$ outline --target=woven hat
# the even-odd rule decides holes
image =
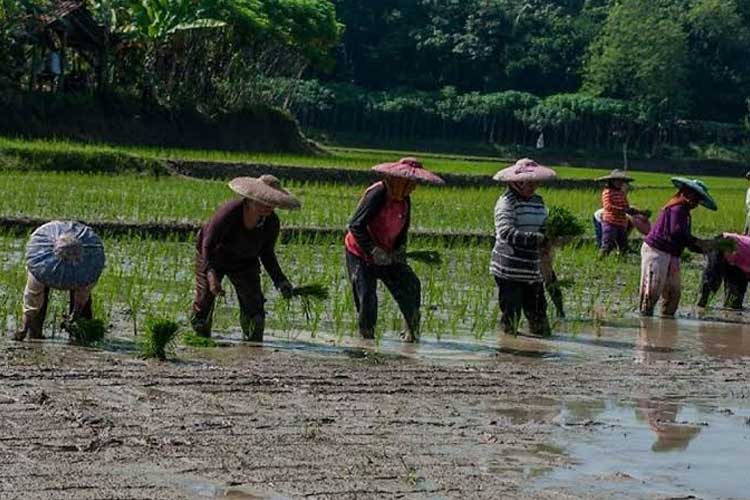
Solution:
[[[60,289],[69,289],[93,284],[99,279],[105,264],[104,248],[101,239],[89,226],[76,221],[52,221],[37,228],[32,234],[26,248],[26,257],[27,269],[35,278],[49,287]]]
[[[608,175],[597,178],[596,180],[600,182],[614,180],[621,180],[625,182],[633,182],[635,179],[627,175],[625,171],[619,169],[615,169]]]
[[[424,168],[420,161],[412,157],[406,157],[401,159],[397,162],[385,163],[374,166],[372,170],[387,176],[402,178],[416,182],[437,185],[444,185],[445,181],[440,177]]]
[[[229,187],[235,192],[243,197],[277,208],[290,209],[299,209],[301,205],[300,201],[290,193],[281,187],[279,179],[272,175],[265,174],[257,178],[251,177],[239,177],[235,178],[229,182]]]
[[[493,177],[494,180],[501,182],[522,182],[526,181],[539,182],[550,180],[556,177],[555,171],[548,167],[540,165],[532,159],[526,158],[517,161],[515,164],[497,172]]]
[[[699,195],[701,199],[700,204],[712,211],[716,211],[718,208],[716,203],[709,193],[708,185],[697,179],[690,179],[679,177],[675,177],[671,179],[674,186],[680,189],[688,189]]]

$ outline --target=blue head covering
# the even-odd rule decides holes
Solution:
[[[99,279],[105,264],[104,248],[101,239],[89,226],[76,221],[52,221],[37,228],[32,234],[26,248],[27,270],[37,279],[49,287],[60,289],[70,289],[94,284]]]

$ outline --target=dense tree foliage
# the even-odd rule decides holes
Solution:
[[[666,145],[694,140],[741,140],[736,128],[749,123],[747,102],[750,97],[750,0],[88,0],[88,8],[113,34],[107,82],[111,89],[141,97],[142,102],[178,107],[191,106],[212,113],[258,103],[272,103],[295,113],[302,125],[334,131],[363,132],[385,138],[449,138],[533,144],[542,132],[548,144],[564,147],[617,147],[624,142],[656,153]],[[57,0],[0,0],[0,87],[28,89],[38,57],[31,48],[40,43],[34,23]],[[87,61],[79,58],[76,63],[85,70]]]
[[[351,83],[372,90],[390,90],[404,87],[426,91],[438,91],[447,85],[464,92],[490,93],[515,89],[541,96],[583,91],[604,97],[638,101],[654,119],[676,116],[687,118],[738,122],[744,113],[744,101],[750,94],[750,0],[421,0],[335,0],[340,19],[347,26],[338,54],[336,71],[332,74],[316,73],[316,77]]]

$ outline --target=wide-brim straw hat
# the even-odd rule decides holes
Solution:
[[[91,285],[97,282],[105,265],[105,256],[103,242],[90,226],[75,221],[52,221],[39,227],[32,233],[26,248],[26,262],[28,271],[38,280],[49,287],[59,289],[70,289]]]
[[[411,157],[401,158],[398,162],[383,163],[372,167],[372,170],[387,176],[406,179],[415,182],[436,185],[444,185],[445,181],[440,177],[424,168],[420,161]]]
[[[263,175],[257,178],[251,177],[239,177],[232,179],[229,183],[229,187],[236,193],[246,198],[277,208],[293,210],[301,208],[301,203],[296,197],[286,190],[282,188],[279,179],[272,175]]]
[[[708,185],[697,179],[689,179],[681,177],[675,177],[671,179],[674,186],[680,189],[688,189],[698,194],[701,199],[700,204],[712,211],[716,211],[718,208],[716,202],[709,193]]]
[[[619,169],[615,169],[609,174],[605,176],[600,177],[595,180],[601,182],[613,180],[620,180],[626,182],[633,182],[635,179],[627,175],[625,171]]]
[[[493,176],[493,180],[501,182],[523,182],[527,181],[536,182],[542,182],[550,180],[556,177],[556,172],[550,168],[539,164],[535,161],[529,158],[525,158],[519,160],[513,165],[499,171]]]

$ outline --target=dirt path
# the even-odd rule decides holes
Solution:
[[[0,498],[332,498],[566,498],[553,487],[534,491],[528,487],[539,472],[570,462],[564,451],[552,445],[560,424],[555,418],[559,401],[627,397],[638,391],[654,396],[750,398],[750,360],[714,360],[697,354],[687,359],[635,363],[631,356],[585,361],[541,360],[502,354],[485,363],[447,364],[374,355],[352,360],[343,355],[305,355],[273,348],[231,347],[204,353],[180,351],[182,361],[162,364],[141,361],[128,354],[74,348],[52,341],[19,344],[6,341],[0,348],[0,480]],[[607,498],[605,492],[587,494],[587,498]]]

